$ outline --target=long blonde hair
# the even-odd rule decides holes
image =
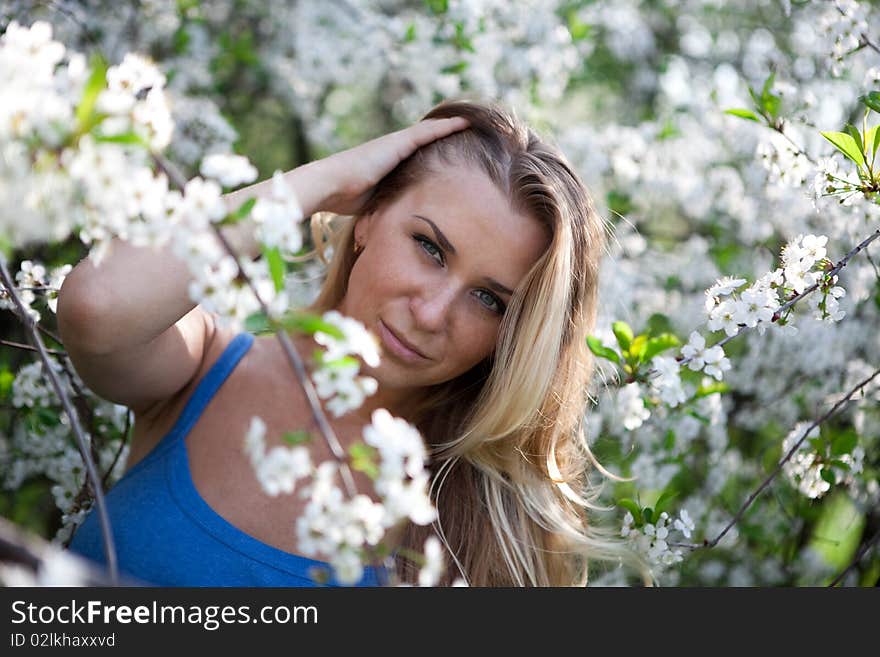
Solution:
[[[440,517],[433,527],[408,526],[402,545],[419,553],[431,532],[437,532],[453,556],[442,584],[463,577],[470,586],[585,586],[590,560],[629,560],[620,541],[590,521],[586,512],[594,508],[598,492],[589,482],[590,471],[598,466],[588,446],[584,423],[593,360],[585,340],[595,325],[599,266],[605,243],[605,226],[585,188],[562,155],[509,112],[498,106],[453,100],[436,106],[424,118],[467,117],[470,127],[419,149],[381,181],[359,216],[365,216],[397,198],[408,186],[420,180],[437,157],[444,162],[477,165],[509,197],[514,208],[539,220],[551,234],[550,246],[517,287],[503,318],[494,354],[463,375],[430,388],[410,417],[422,433],[431,452],[432,496]],[[353,248],[355,216],[333,235],[334,252],[325,282],[311,309],[319,313],[336,307],[344,297],[356,255]],[[418,565],[400,556],[396,568],[403,581],[413,582]],[[320,248],[325,235],[315,222],[312,229]]]

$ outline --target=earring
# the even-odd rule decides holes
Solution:
[[[353,253],[358,256],[363,249],[365,247],[361,244],[356,240],[355,240],[353,248]]]

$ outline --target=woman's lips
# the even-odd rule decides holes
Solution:
[[[400,340],[384,323],[380,318],[379,323],[379,335],[382,342],[388,351],[407,362],[415,363],[416,362],[425,362],[427,358],[409,347]]]

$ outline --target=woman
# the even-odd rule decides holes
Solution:
[[[440,517],[432,527],[406,526],[392,538],[419,552],[430,534],[439,534],[451,554],[445,584],[462,576],[471,586],[584,585],[588,560],[619,557],[617,543],[592,526],[586,517],[591,495],[586,479],[592,459],[582,428],[592,361],[584,342],[595,319],[598,266],[604,243],[603,226],[584,187],[559,153],[501,108],[452,101],[437,106],[417,125],[286,173],[307,216],[321,210],[352,217],[335,236],[335,252],[314,311],[337,310],[364,323],[382,342],[382,363],[364,371],[378,381],[378,390],[361,409],[330,422],[343,442],[357,440],[373,409],[383,407],[417,425],[431,450],[432,495]],[[58,326],[77,371],[95,392],[134,409],[136,421],[127,474],[108,497],[123,571],[158,584],[289,584],[319,562],[298,557],[293,525],[304,503],[291,497],[269,499],[261,492],[240,446],[251,415],[263,417],[270,441],[309,422],[303,394],[271,335],[253,340],[226,332],[188,298],[186,266],[169,256],[119,244],[97,269],[86,259],[67,278],[58,299]],[[78,533],[72,548],[98,559],[101,551],[94,517]],[[162,494],[171,499],[158,513],[149,501],[162,467],[178,488]],[[399,556],[396,569],[404,581],[414,581],[416,565]],[[231,206],[266,189],[263,183],[230,195]],[[322,443],[311,445],[313,463],[330,458]],[[359,492],[370,491],[370,480],[356,473]],[[301,353],[309,353],[311,337],[294,341]],[[215,549],[218,543],[233,544],[236,557]],[[376,572],[368,571],[363,583],[375,583]]]

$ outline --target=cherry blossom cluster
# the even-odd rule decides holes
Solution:
[[[632,513],[627,512],[624,517],[620,535],[630,541],[638,552],[645,556],[654,567],[660,569],[671,566],[682,561],[684,557],[681,549],[671,546],[669,542],[675,542],[670,534],[670,529],[677,531],[685,538],[689,539],[694,529],[694,523],[686,509],[682,509],[678,517],[673,520],[670,527],[670,516],[666,511],[662,512],[655,523],[647,522],[638,527],[633,525],[635,521]]]
[[[58,417],[57,412],[60,402],[43,372],[41,363],[34,362],[21,367],[12,383],[12,405],[20,411],[22,420],[7,441],[0,441],[0,460],[10,466],[2,469],[3,474],[0,483],[6,490],[17,490],[25,480],[38,476],[46,477],[51,483],[51,492],[56,505],[63,515],[56,539],[65,540],[77,525],[81,523],[90,507],[91,500],[82,494],[86,476],[82,458],[72,438],[67,416]],[[91,437],[99,471],[107,474],[107,482],[114,482],[121,476],[128,449],[122,439],[128,408],[102,399],[93,394],[75,374],[71,383],[59,362],[50,361],[69,395],[74,395],[76,389],[81,390],[93,409],[91,426],[96,435]]]
[[[868,21],[869,8],[864,3],[860,3],[853,0],[833,0],[819,19],[819,29],[831,45],[830,54],[832,62],[832,71],[834,75],[842,75],[844,68],[844,61],[847,56],[860,47],[862,35],[869,32]]]
[[[44,264],[30,260],[23,260],[20,264],[19,270],[15,275],[16,287],[19,298],[30,316],[35,322],[39,322],[42,316],[40,312],[32,306],[38,298],[36,293],[39,292],[50,311],[54,313],[57,311],[57,303],[58,293],[65,278],[72,269],[72,265],[67,264],[52,268],[48,273]],[[16,310],[16,307],[11,297],[4,287],[0,286],[0,309]]]
[[[428,494],[427,452],[419,432],[404,420],[392,417],[384,408],[373,412],[372,423],[363,429],[364,443],[375,449],[379,457],[378,470],[374,485],[379,501],[362,492],[348,498],[337,483],[339,465],[331,460],[314,466],[306,445],[266,447],[266,424],[258,417],[253,417],[245,438],[244,448],[262,488],[270,496],[295,493],[299,482],[306,481],[299,489],[300,496],[307,501],[305,511],[296,524],[298,547],[304,555],[328,559],[340,583],[353,584],[363,576],[363,562],[382,539],[388,529],[407,519],[419,525],[429,524],[437,518]],[[425,564],[419,576],[420,584],[427,586],[435,584],[444,566],[442,555],[437,553],[439,545],[429,541],[426,545]]]
[[[865,453],[863,447],[856,445],[847,453],[833,454],[830,447],[817,449],[816,440],[820,433],[819,427],[813,427],[806,435],[806,440],[800,442],[810,423],[800,421],[791,431],[782,442],[782,454],[787,454],[799,441],[800,443],[792,458],[784,464],[783,471],[792,484],[803,494],[810,499],[818,499],[830,490],[832,485],[838,481],[851,484],[854,476],[862,472]]]
[[[360,368],[359,358],[369,366],[376,367],[379,363],[378,341],[359,321],[344,316],[337,311],[327,311],[322,318],[326,323],[336,328],[342,334],[340,339],[321,331],[315,332],[314,339],[327,349],[320,356],[320,367],[315,369],[312,375],[318,395],[326,401],[327,408],[335,417],[339,417],[361,406],[367,396],[374,394],[377,389],[377,382],[373,377],[359,376]]]

